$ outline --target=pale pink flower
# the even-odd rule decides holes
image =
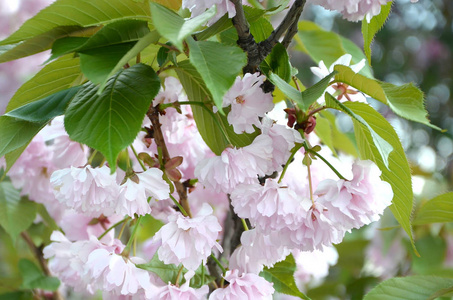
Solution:
[[[178,287],[174,285],[169,283],[169,284],[161,288],[155,299],[168,300],[198,300],[205,299],[209,291],[209,286],[205,285],[198,289],[194,289],[189,286],[190,280],[194,275],[194,271],[188,271],[184,276],[186,282]]]
[[[193,218],[185,217],[181,214],[170,215],[168,219],[169,222],[160,229],[156,234],[154,238],[162,241],[162,245],[157,252],[160,260],[167,264],[174,264],[179,265],[181,262],[188,270],[194,270],[198,268],[202,262],[206,262],[206,258],[210,255],[214,246],[220,251],[222,251],[220,244],[216,241],[218,234],[222,229],[216,218],[212,214],[212,209],[208,204],[204,204],[198,215]]]
[[[241,246],[235,249],[230,258],[229,269],[236,269],[243,273],[251,273],[258,274],[263,270],[263,266],[269,267],[273,267],[274,264],[285,259],[289,252],[288,248],[281,245],[279,236],[276,231],[269,235],[268,235],[255,229],[251,229],[243,232],[241,236]]]
[[[118,195],[118,187],[115,176],[110,174],[110,169],[105,166],[93,169],[90,165],[83,168],[75,168],[73,167],[61,170],[55,171],[52,175],[50,179],[51,184],[54,189],[55,198],[67,207],[88,215],[96,217],[100,215],[109,216],[113,214],[115,206],[115,201]]]
[[[297,196],[292,190],[285,186],[278,184],[276,180],[270,179],[266,179],[264,186],[257,183],[251,184],[243,184],[238,186],[231,194],[231,203],[239,217],[250,219],[251,223],[265,233],[269,233],[272,231],[277,231],[284,228],[297,229],[301,221],[301,217],[304,212],[300,202]]]
[[[257,176],[262,176],[273,172],[272,167],[272,139],[266,135],[260,135],[249,145],[240,149],[232,148],[228,148],[223,151],[221,155],[202,160],[197,166],[195,170],[195,175],[204,186],[212,189],[226,193],[231,193],[238,184],[243,183],[250,184],[257,181]]]
[[[302,143],[303,140],[299,132],[293,129],[283,125],[275,124],[273,120],[265,116],[262,121],[261,129],[263,134],[269,135],[273,142],[273,151],[272,156],[273,166],[273,170],[277,171],[281,171],[286,163],[291,154],[291,150],[295,145],[295,143]]]
[[[224,276],[225,280],[229,282],[228,286],[224,288],[218,288],[210,295],[209,300],[232,300],[236,299],[247,300],[256,300],[267,299],[271,300],[274,292],[273,283],[268,282],[263,278],[255,274],[249,273],[242,273],[240,276],[238,270],[228,270]]]
[[[222,225],[230,208],[227,194],[220,192],[214,190],[209,188],[204,188],[201,184],[197,184],[190,192],[188,195],[188,200],[191,206],[192,213],[196,215],[203,205],[203,203],[208,203],[214,209],[214,214]]]
[[[165,78],[164,84],[165,88],[162,88],[156,96],[153,101],[153,106],[156,106],[157,104],[172,103],[179,101],[187,101],[187,96],[183,92],[183,88],[179,80],[174,77],[170,76]]]
[[[151,168],[141,173],[134,174],[132,178],[127,178],[126,182],[120,186],[119,191],[118,198],[116,202],[115,213],[122,215],[128,215],[132,217],[136,214],[139,215],[145,215],[151,213],[151,207],[148,200],[151,197],[150,201],[161,200],[169,198],[170,189],[169,188],[169,184],[162,178],[163,172],[156,168]]]
[[[224,95],[222,107],[232,106],[227,118],[228,122],[232,125],[235,132],[239,134],[244,132],[251,133],[255,131],[254,125],[258,127],[261,125],[259,117],[264,117],[265,113],[270,111],[274,108],[272,93],[264,93],[260,86],[263,84],[265,77],[257,73],[253,74],[247,73],[242,79],[238,76],[231,89]]]
[[[63,116],[60,116],[53,119],[50,125],[45,127],[40,133],[44,136],[46,141],[51,143],[48,149],[53,153],[52,160],[53,164],[59,169],[67,168],[71,166],[77,167],[85,165],[87,163],[88,147],[84,146],[77,142],[72,141],[65,130],[64,125]]]
[[[154,285],[151,281],[149,273],[145,270],[136,267],[135,264],[142,264],[147,261],[137,257],[126,258],[120,255],[120,251],[117,249],[112,250],[104,248],[99,248],[90,253],[86,262],[85,271],[85,276],[87,276],[93,290],[103,290],[118,295],[133,295],[143,289],[147,298],[151,298],[158,291],[158,287]]]
[[[393,192],[390,184],[380,179],[381,172],[377,166],[369,160],[355,162],[352,167],[353,173],[353,179],[349,181],[341,180],[336,181],[332,180],[326,180],[320,183],[315,193],[319,196],[317,201],[325,206],[329,213],[331,219],[347,230],[354,228],[359,228],[370,223],[378,220],[386,207],[390,205],[393,197]]]
[[[341,13],[343,17],[351,21],[356,22],[362,20],[366,17],[367,22],[370,22],[371,18],[379,14],[381,10],[381,6],[387,4],[390,0],[311,0],[313,4],[320,5],[327,9],[331,10],[335,10]]]
[[[339,65],[349,66],[356,74],[361,71],[365,65],[365,59],[362,59],[358,64],[350,65],[352,57],[350,54],[345,54],[332,63],[328,69],[322,59],[319,63],[319,67],[312,67],[310,68],[313,74],[322,79],[334,71],[334,66]],[[332,95],[338,90],[343,91],[338,97],[337,95],[338,100],[346,99],[352,101],[366,103],[366,97],[363,93],[352,87],[348,85],[341,83],[337,83],[328,87],[326,91],[327,92]],[[324,103],[324,94],[318,100],[319,103]],[[334,79],[330,80],[333,81]]]

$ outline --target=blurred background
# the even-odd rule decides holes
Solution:
[[[372,64],[375,78],[395,84],[413,82],[423,90],[426,96],[426,107],[432,123],[447,131],[443,133],[423,125],[405,120],[396,116],[386,107],[377,102],[371,102],[394,126],[403,144],[413,170],[413,184],[416,197],[416,209],[422,203],[451,189],[453,185],[453,104],[452,100],[453,76],[453,0],[420,0],[415,5],[408,0],[395,0],[391,15],[382,31],[378,33],[372,46]],[[391,213],[387,211],[380,223],[355,231],[347,236],[344,242],[335,247],[339,255],[313,258],[324,266],[312,265],[312,270],[327,269],[319,274],[299,272],[297,282],[313,299],[361,299],[366,291],[384,279],[398,275],[421,274],[441,274],[453,278],[453,228],[450,223],[415,226],[416,245],[423,259],[416,258],[405,235],[398,227]],[[20,85],[38,71],[49,56],[48,52],[0,65],[0,114],[4,112],[7,103]],[[50,0],[0,0],[0,40],[12,33],[26,20],[54,1]],[[333,31],[354,41],[360,48],[363,44],[360,23],[352,23],[342,19],[340,15],[317,6],[308,5],[301,18],[313,21],[326,30]],[[308,56],[299,52],[292,52],[292,62],[299,70],[299,77],[305,85],[309,86],[316,81],[309,68],[316,65]],[[352,126],[348,117],[338,116],[338,125],[344,132],[352,132]],[[0,258],[13,257],[9,251],[15,246],[2,247],[0,242]],[[301,266],[311,258],[304,257],[300,262]],[[0,262],[1,273],[6,270]]]

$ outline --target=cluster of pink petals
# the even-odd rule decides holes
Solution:
[[[204,204],[196,217],[190,218],[178,213],[168,216],[168,223],[163,226],[156,234],[153,238],[157,241],[161,240],[162,244],[158,251],[158,255],[160,260],[167,264],[174,264],[178,265],[182,263],[188,270],[196,270],[202,262],[206,262],[206,258],[211,254],[213,246],[222,252],[222,248],[216,240],[222,228],[218,222],[217,218],[212,215],[212,209],[208,204]]]
[[[144,172],[135,174],[132,178],[128,178],[124,184],[120,186],[118,198],[116,201],[116,205],[115,212],[120,215],[128,215],[133,217],[134,214],[143,215],[151,213],[151,208],[147,198],[151,197],[151,201],[156,200],[163,200],[169,198],[170,189],[168,183],[163,180],[163,173],[160,169],[154,168],[150,168]]]
[[[362,20],[366,17],[366,20],[369,22],[371,18],[379,14],[381,10],[381,6],[386,4],[392,0],[310,0],[314,4],[320,5],[329,10],[334,10],[339,12],[347,19],[354,22]]]
[[[262,127],[261,125],[262,134],[268,135],[272,140],[272,147],[273,151],[272,155],[273,167],[272,165],[273,170],[277,171],[281,171],[289,158],[291,154],[291,150],[295,145],[295,143],[302,143],[303,140],[299,132],[293,129],[283,125],[275,124],[273,120],[265,116],[262,120]]]
[[[125,248],[118,239],[109,244],[104,244],[99,241],[92,235],[89,240],[82,240],[74,242],[69,241],[61,232],[54,231],[51,236],[52,243],[43,250],[44,257],[48,259],[51,258],[49,265],[50,270],[55,274],[67,285],[72,287],[77,291],[86,291],[92,294],[99,290],[118,296],[123,295],[134,295],[143,290],[149,300],[159,289],[152,283],[148,272],[136,267],[134,263],[144,263],[144,260],[137,258],[125,258],[119,254]]]
[[[71,208],[81,213],[95,217],[102,215],[109,216],[114,213],[114,203],[113,199],[117,199],[119,186],[118,188],[115,176],[110,174],[110,169],[105,166],[98,168],[93,168],[89,165],[82,168],[76,168],[72,167],[56,171],[51,176],[50,181],[54,191],[55,197],[68,208]]]
[[[236,299],[247,300],[256,300],[267,299],[271,300],[274,292],[273,284],[267,281],[263,278],[253,273],[241,273],[240,275],[238,270],[228,270],[223,278],[230,283],[227,287],[217,289],[210,295],[209,300],[232,300]]]
[[[262,176],[273,172],[272,167],[272,139],[266,135],[260,135],[249,145],[242,148],[228,148],[223,151],[221,155],[205,159],[200,162],[195,169],[195,175],[203,185],[214,190],[221,191],[225,193],[231,193],[238,184],[245,183],[249,184],[257,182],[257,176]]]
[[[328,180],[322,181],[315,192],[319,197],[317,201],[323,204],[329,212],[330,219],[334,222],[341,225],[347,230],[354,228],[359,228],[370,223],[378,220],[386,207],[390,205],[393,197],[393,192],[390,184],[380,179],[381,172],[377,166],[369,160],[355,162],[352,167],[353,175],[353,179],[349,181],[341,180],[336,181]]]
[[[294,274],[297,283],[301,284],[312,283],[319,283],[323,278],[327,276],[329,271],[329,267],[335,265],[338,260],[338,253],[334,247],[324,247],[323,250],[307,251],[300,251],[296,250],[292,252],[296,262],[296,270]]]
[[[179,80],[174,77],[170,76],[165,78],[164,84],[165,88],[161,88],[160,92],[156,96],[153,101],[153,105],[155,106],[159,104],[173,103],[179,101],[187,101],[187,97],[183,94],[183,88]]]
[[[235,82],[228,92],[224,95],[222,107],[232,106],[227,118],[228,122],[232,125],[235,132],[239,134],[244,132],[251,133],[255,131],[253,125],[260,127],[261,123],[258,117],[264,117],[265,113],[270,111],[274,108],[272,93],[264,93],[260,86],[263,84],[265,77],[257,73],[252,74],[248,73],[242,78],[238,76]]]

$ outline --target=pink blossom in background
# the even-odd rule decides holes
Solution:
[[[208,204],[204,204],[198,215],[191,218],[185,217],[180,213],[168,216],[168,223],[161,228],[155,235],[154,240],[162,240],[162,245],[158,251],[159,259],[167,264],[174,264],[179,265],[181,262],[188,270],[196,270],[202,262],[206,263],[206,259],[211,253],[213,247],[217,247],[217,250],[222,251],[220,244],[216,241],[218,234],[222,229],[216,218],[212,214],[213,210]]]
[[[341,13],[345,19],[356,22],[364,19],[365,17],[368,22],[372,19],[371,18],[379,14],[381,10],[381,6],[387,4],[390,0],[309,0],[314,4],[320,5],[329,10],[335,10]]]
[[[292,250],[296,263],[296,269],[294,276],[299,287],[302,288],[306,284],[310,283],[310,286],[319,285],[323,279],[328,275],[330,266],[332,266],[336,264],[338,260],[338,254],[337,250],[333,247],[325,247],[321,250],[307,251],[302,251]]]
[[[233,85],[223,98],[223,107],[232,106],[227,118],[228,122],[233,126],[235,133],[239,134],[244,132],[251,133],[255,131],[253,125],[260,127],[261,125],[259,117],[264,117],[265,113],[270,111],[274,108],[272,93],[264,93],[260,86],[263,84],[265,77],[256,73],[254,74],[246,73],[242,79],[239,75],[236,79],[235,83]]]
[[[229,282],[228,286],[224,288],[218,288],[211,293],[209,300],[232,300],[236,299],[247,300],[271,300],[274,292],[273,284],[267,281],[263,278],[255,274],[249,273],[244,273],[240,274],[238,270],[228,270],[224,276],[225,280]]]
[[[205,10],[210,8],[215,4],[217,9],[217,13],[210,21],[209,19],[208,25],[212,25],[225,14],[228,13],[228,18],[232,18],[236,15],[236,11],[233,3],[228,0],[182,0],[182,7],[190,10],[192,14],[192,18],[193,18],[203,13]]]
[[[157,295],[154,295],[155,299],[170,300],[197,300],[206,299],[209,291],[209,286],[205,285],[198,289],[194,289],[189,286],[190,280],[196,273],[193,271],[189,271],[184,275],[185,283],[178,287],[170,283],[167,285],[161,288]]]

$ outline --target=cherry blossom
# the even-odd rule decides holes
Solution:
[[[390,0],[310,0],[314,4],[320,5],[327,9],[331,10],[335,10],[341,13],[343,17],[351,21],[358,21],[362,20],[366,17],[367,22],[370,22],[371,18],[379,14],[381,10],[381,6],[387,4]]]
[[[185,217],[181,214],[173,214],[168,217],[169,222],[160,229],[153,239],[162,241],[162,245],[157,252],[160,260],[167,264],[174,264],[179,265],[181,262],[188,270],[194,270],[198,268],[203,261],[206,262],[206,258],[210,255],[213,247],[217,247],[217,250],[222,251],[222,248],[216,240],[219,232],[222,228],[215,217],[212,214],[213,210],[208,204],[204,204],[198,215],[193,218]]]

